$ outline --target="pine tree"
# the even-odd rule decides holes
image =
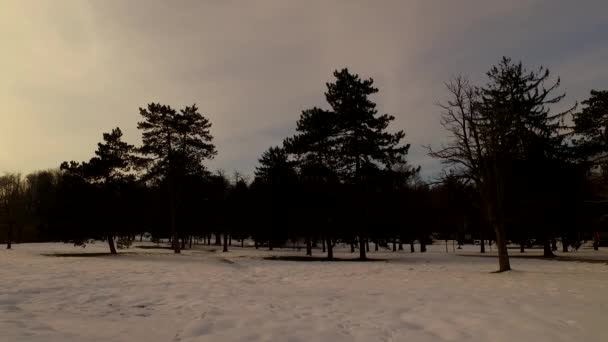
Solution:
[[[142,137],[143,145],[139,151],[143,154],[150,157],[148,161],[151,165],[148,176],[164,179],[168,183],[169,193],[169,203],[170,223],[173,246],[175,253],[180,253],[179,237],[177,226],[177,209],[179,205],[180,189],[184,177],[193,174],[202,174],[206,172],[203,162],[208,159],[212,159],[217,153],[215,147],[212,143],[213,138],[210,132],[211,122],[199,113],[196,105],[185,107],[179,113],[169,106],[152,103],[145,108],[140,108],[140,113],[145,120],[138,123],[138,129],[142,130]]]
[[[393,165],[404,162],[410,145],[400,145],[406,134],[402,131],[391,133],[387,131],[389,124],[396,118],[388,114],[379,114],[374,103],[369,97],[377,93],[378,89],[373,86],[373,79],[360,79],[357,74],[352,74],[346,69],[334,72],[335,83],[327,83],[326,99],[330,106],[335,116],[337,132],[334,142],[334,151],[338,151],[337,156],[339,173],[344,182],[353,186],[358,201],[351,210],[355,213],[363,213],[363,222],[369,221],[369,213],[366,213],[365,192],[366,175],[379,167],[390,169]],[[365,244],[370,227],[360,226],[355,230],[359,237],[360,251],[360,259],[366,259],[366,253]]]

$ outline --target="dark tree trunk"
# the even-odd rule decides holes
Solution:
[[[375,241],[374,244],[376,253],[377,252],[379,251],[379,246],[378,241]]]
[[[480,241],[480,253],[485,253],[485,239],[481,238]]]
[[[367,251],[369,254],[370,249],[369,242],[367,239],[365,242],[366,253]]]
[[[308,256],[312,256],[312,247],[311,240],[312,239],[308,238],[306,240],[306,255]]]
[[[241,239],[241,248],[244,248],[244,239]]]
[[[562,252],[567,253],[568,251],[568,241],[565,235],[563,235],[562,238]]]
[[[255,249],[258,249],[259,248],[259,244],[257,239],[254,239],[254,243]]]
[[[554,236],[551,240],[551,247],[552,251],[557,251],[557,249],[558,251],[557,242]]]
[[[353,241],[351,241],[350,245],[351,249],[351,253],[354,253],[355,251],[355,245]]]
[[[210,232],[207,236],[207,245],[211,245],[211,234]]]
[[[174,178],[170,173],[169,180],[169,189],[170,195],[169,193],[170,209],[170,223],[171,227],[172,243],[174,251],[177,254],[181,252],[177,228],[177,216],[176,218],[177,213],[176,194],[175,186],[173,178]]]
[[[12,224],[9,224],[7,228],[7,249],[11,249],[12,247]]]
[[[271,250],[272,252],[273,248],[272,240],[269,240],[268,243],[268,248],[270,252]]]
[[[223,237],[224,242],[223,245],[223,252],[228,252],[228,238],[227,234],[224,234]]]
[[[228,241],[230,247],[231,245],[232,247],[232,239],[230,234],[228,238],[229,240],[228,239],[229,243]]]
[[[403,251],[404,250],[403,246],[403,242],[400,240],[399,239],[398,249],[399,251]]]
[[[510,264],[507,247],[506,234],[503,223],[495,223],[494,227],[496,235],[496,243],[498,251],[499,263],[499,272],[502,272],[511,270]]]
[[[144,241],[143,240],[143,234],[144,233],[140,234],[140,242]]]
[[[395,252],[396,252],[397,249],[396,244],[396,239],[393,239],[392,244],[392,251]]]
[[[523,240],[521,240],[520,243],[520,253],[524,253],[525,251],[525,244]]]
[[[326,244],[327,248],[327,257],[329,260],[333,260],[334,256],[333,255],[333,247],[331,239],[327,238],[325,242],[324,247]]]
[[[189,248],[192,249],[193,243],[193,237],[194,236],[190,235],[189,242]]]
[[[543,244],[543,257],[551,258],[555,256],[551,248],[551,246],[550,242],[548,238],[545,238]]]
[[[215,233],[215,245],[220,246],[222,245],[221,236],[221,234],[219,233]]]
[[[415,253],[414,239],[413,241],[413,238],[410,242],[410,251],[411,253]]]
[[[324,240],[322,240],[322,252],[325,253],[326,251],[326,241]]]
[[[116,247],[115,249],[114,239],[112,235],[113,234],[107,234],[107,238],[111,254],[117,254]]]
[[[366,250],[365,246],[366,238],[365,240],[362,236],[361,238],[360,236],[359,241],[360,256],[359,259],[361,260],[365,260],[367,259],[366,254]]]
[[[420,240],[420,252],[423,253],[427,251],[425,238],[423,236]]]

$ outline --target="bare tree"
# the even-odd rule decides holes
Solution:
[[[0,214],[7,228],[7,249],[11,249],[12,246],[13,234],[15,228],[22,218],[25,207],[24,192],[25,186],[20,174],[6,174],[0,177]]]

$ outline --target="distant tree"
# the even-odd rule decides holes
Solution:
[[[7,244],[7,249],[11,249],[14,236],[13,235],[17,226],[23,223],[26,207],[25,196],[25,185],[20,174],[6,174],[0,177],[0,217],[5,225],[7,230],[6,242]]]
[[[283,148],[277,147],[272,147],[263,153],[259,161],[259,165],[255,171],[254,189],[256,194],[262,200],[257,205],[258,218],[268,224],[261,223],[257,228],[267,227],[267,229],[260,229],[258,236],[267,241],[270,249],[276,244],[285,240],[288,235],[287,227],[289,223],[288,218],[293,211],[293,193],[297,180],[297,176],[293,162],[290,161],[287,154]]]
[[[145,108],[139,108],[144,121],[138,123],[138,129],[142,130],[142,137],[143,145],[140,149],[141,153],[149,157],[148,177],[159,177],[165,179],[169,194],[169,203],[170,223],[173,246],[175,253],[180,253],[179,235],[177,227],[177,210],[179,206],[180,191],[184,177],[188,175],[206,172],[203,162],[214,157],[217,153],[212,141],[213,137],[210,133],[211,122],[200,114],[196,105],[186,107],[178,113],[169,106],[152,103]]]
[[[575,126],[574,132],[576,136],[574,142],[578,150],[578,156],[585,161],[591,162],[597,165],[603,161],[608,157],[608,90],[600,91],[592,90],[589,98],[582,102],[582,110],[573,115]]]

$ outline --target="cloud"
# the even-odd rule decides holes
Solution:
[[[428,178],[440,170],[439,162],[429,159],[421,145],[438,143],[446,135],[439,124],[439,111],[434,104],[447,96],[442,83],[460,72],[482,81],[484,72],[504,54],[534,66],[544,64],[561,77],[571,100],[581,100],[591,88],[607,87],[606,61],[608,25],[603,16],[608,8],[604,1],[515,1],[491,2],[478,0],[446,1],[254,1],[203,1],[17,1],[3,1],[0,17],[3,52],[0,56],[0,100],[3,106],[0,128],[0,170],[31,170],[58,166],[62,160],[88,160],[103,132],[120,125],[129,141],[139,143],[138,108],[153,100],[177,107],[197,103],[202,113],[211,119],[219,154],[209,167],[252,172],[260,153],[292,133],[301,110],[324,105],[323,90],[334,69],[346,66],[365,77],[373,77],[381,91],[376,98],[381,110],[397,116],[393,129],[405,129],[411,148],[410,161],[421,165]]]

